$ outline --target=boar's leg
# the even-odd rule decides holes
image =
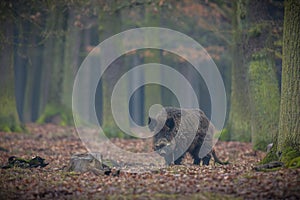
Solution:
[[[199,158],[198,154],[192,153],[194,154],[191,154],[192,157],[194,161],[193,162],[194,165],[200,165],[201,159],[202,158]]]
[[[193,162],[194,165],[200,165],[201,159],[201,157],[200,159],[198,153],[200,149],[200,146],[197,146],[196,148],[191,151],[189,151],[189,152],[192,157],[194,161]]]
[[[194,160],[193,163],[195,165],[200,165],[201,160],[202,160],[202,164],[205,165],[209,165],[209,164],[211,157],[210,153],[208,154],[204,157],[202,159],[200,158],[199,157],[198,153],[195,153],[199,151],[196,150],[192,152],[191,155]]]
[[[176,160],[174,162],[175,165],[180,165],[184,157],[184,155],[181,156]]]
[[[164,157],[166,164],[169,165],[173,163],[173,161],[175,165],[179,165],[181,164],[183,159],[185,155],[186,154],[184,154],[174,161],[174,154],[172,153],[173,154],[165,155]]]
[[[174,155],[178,155],[177,156],[181,154],[182,154],[180,157],[175,160],[175,157],[174,160],[174,164],[176,165],[180,165],[181,164],[183,159],[185,156],[186,152],[182,152],[182,149],[181,151],[180,147],[177,146],[174,151]]]
[[[209,154],[206,155],[206,156],[202,158],[202,164],[205,165],[209,165],[210,159],[211,159],[211,155]]]
[[[193,164],[195,165],[199,165],[201,160],[201,159],[197,157],[198,158],[194,158]]]
[[[170,165],[173,161],[173,155],[171,154],[167,155],[164,156],[164,157],[166,164],[166,165]]]

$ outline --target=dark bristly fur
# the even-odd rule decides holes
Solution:
[[[191,155],[194,160],[193,164],[199,165],[202,160],[202,165],[209,165],[209,161],[213,155],[215,162],[222,164],[227,164],[220,161],[216,156],[215,151],[212,147],[213,143],[212,141],[214,132],[213,127],[203,111],[196,109],[182,109],[171,107],[164,108],[166,112],[165,118],[162,112],[158,114],[155,119],[149,118],[149,127],[151,131],[157,132],[153,139],[154,150],[164,157],[167,164],[170,164],[174,162],[174,164],[181,164],[182,160],[187,152]],[[200,158],[199,154],[200,148],[203,146],[208,149],[207,154]],[[174,160],[174,155],[178,154],[182,154],[180,157]],[[195,131],[193,128],[198,122],[198,127]],[[161,127],[163,127],[159,130],[156,130]],[[179,152],[184,151],[181,153]]]

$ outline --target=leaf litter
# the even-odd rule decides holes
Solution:
[[[49,124],[44,125],[28,124],[29,133],[12,133],[0,132],[0,146],[6,151],[0,151],[0,166],[5,165],[9,157],[14,156],[29,159],[35,156],[41,157],[47,161],[48,165],[44,167],[30,168],[13,167],[8,169],[0,169],[0,199],[108,199],[224,199],[300,199],[300,169],[289,169],[283,168],[277,171],[265,172],[258,172],[253,169],[264,156],[265,152],[254,152],[250,143],[234,142],[218,142],[215,148],[218,155],[222,160],[230,160],[230,165],[220,165],[212,163],[208,166],[198,166],[192,165],[192,157],[186,156],[182,165],[174,165],[156,170],[139,173],[122,171],[117,175],[96,175],[91,172],[80,173],[74,172],[68,172],[64,170],[67,166],[72,155],[76,153],[86,153],[87,151],[73,127],[62,127]],[[111,139],[115,144],[122,148],[137,152],[151,151],[151,141],[135,139]]]

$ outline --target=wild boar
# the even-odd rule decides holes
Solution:
[[[213,148],[214,127],[204,113],[204,112],[199,109],[183,109],[172,107],[165,107],[164,110],[158,113],[155,118],[149,118],[148,124],[150,130],[156,133],[153,138],[153,149],[165,158],[166,164],[173,164],[180,165],[187,151],[192,156],[194,164],[199,165],[202,160],[202,165],[208,165],[212,155],[215,161],[220,164],[226,164],[218,159]]]

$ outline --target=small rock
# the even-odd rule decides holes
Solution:
[[[71,157],[69,165],[66,169],[68,171],[82,172],[86,172],[90,171],[94,173],[95,175],[99,175],[103,174],[106,175],[110,175],[112,172],[112,166],[109,165],[111,164],[105,164],[107,163],[103,161],[102,156],[100,153],[83,153],[79,154],[75,154]]]

